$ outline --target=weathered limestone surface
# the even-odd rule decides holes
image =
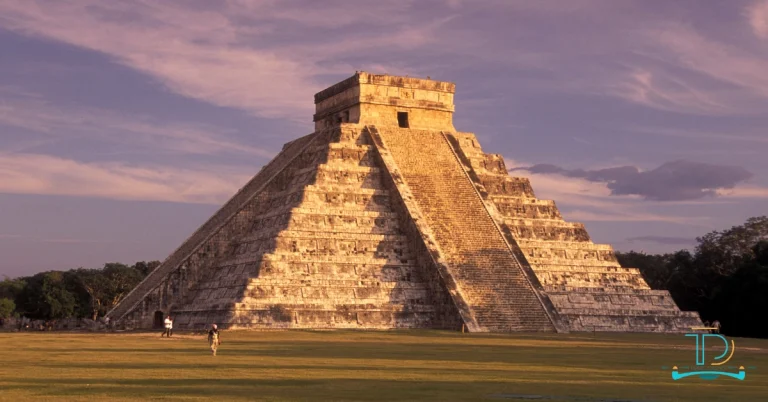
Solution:
[[[439,131],[433,131],[390,128],[370,128],[378,137],[377,146],[390,152],[393,164],[397,166],[402,176],[403,186],[407,186],[421,210],[443,256],[449,272],[457,284],[457,290],[469,305],[480,328],[490,331],[555,331],[554,323],[539,296],[513,255],[502,234],[489,214],[481,198],[466,174],[443,134]]]
[[[564,221],[553,201],[537,199],[527,178],[510,177],[502,156],[483,152],[475,136],[469,133],[452,133],[449,137],[479,191],[495,211],[494,217],[506,233],[508,241],[519,249],[519,259],[532,268],[567,328],[572,331],[594,331],[685,332],[694,326],[702,326],[697,313],[679,311],[668,291],[651,290],[638,270],[620,266],[610,245],[594,244],[582,224]]]
[[[638,271],[619,267],[611,246],[593,244],[582,224],[565,222],[552,201],[536,199],[528,179],[510,177],[500,155],[484,154],[473,134],[456,132],[452,124],[454,85],[446,82],[360,73],[316,94],[315,132],[291,142],[208,221],[198,229],[108,315],[124,328],[150,328],[165,314],[176,316],[175,328],[198,329],[214,323],[231,328],[461,328],[463,324],[469,331],[680,331],[700,323],[697,314],[678,311],[668,292],[650,290]]]
[[[448,297],[428,282],[430,274],[417,264],[408,241],[400,229],[401,220],[392,206],[390,193],[382,184],[380,168],[373,166],[372,148],[359,131],[342,125],[322,131],[263,189],[254,196],[209,242],[218,240],[220,252],[207,259],[197,256],[205,253],[206,245],[151,292],[123,321],[129,327],[151,327],[155,311],[169,312],[176,316],[175,327],[193,329],[202,328],[214,322],[233,328],[271,327],[286,328],[395,328],[399,327],[458,328],[461,324]],[[190,270],[206,272],[193,280],[186,280],[179,274]]]

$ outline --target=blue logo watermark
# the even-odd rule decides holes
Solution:
[[[671,374],[673,380],[677,381],[689,377],[697,377],[703,380],[714,380],[721,377],[728,377],[742,381],[746,378],[746,369],[742,366],[725,366],[733,357],[735,350],[735,342],[732,340],[728,341],[725,336],[719,334],[705,333],[688,333],[684,336],[695,338],[696,344],[696,365],[691,367],[687,366],[673,366]],[[717,344],[721,341],[725,350],[718,356],[714,357],[714,360],[708,364],[705,355],[707,339],[715,338]],[[691,328],[694,330],[716,330],[716,328]]]

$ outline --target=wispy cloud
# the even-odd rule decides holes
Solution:
[[[649,235],[645,236],[642,236],[627,238],[626,241],[632,243],[638,242],[645,243],[654,243],[668,245],[691,245],[696,244],[696,240],[693,238],[682,237],[666,236],[662,236]]]
[[[768,136],[763,132],[744,132],[741,130],[717,132],[704,129],[688,129],[669,127],[657,127],[649,126],[641,127],[625,126],[621,129],[640,133],[674,137],[687,138],[699,140],[704,139],[727,142],[741,142],[759,144],[764,144],[768,143]],[[756,131],[761,131],[761,128]]]
[[[756,186],[741,186],[730,189],[717,189],[718,196],[729,198],[735,198],[762,199],[760,198],[768,199],[768,188]]]
[[[124,143],[132,146],[143,145],[156,151],[170,151],[188,154],[231,154],[250,155],[268,158],[274,156],[273,152],[260,148],[246,145],[231,139],[231,133],[206,125],[163,121],[140,115],[130,115],[108,110],[75,106],[66,107],[53,104],[40,95],[27,93],[9,88],[0,88],[0,124],[19,127],[47,134],[51,141],[59,141],[74,138],[83,137],[116,143]],[[37,140],[21,146],[28,147],[38,145]]]
[[[641,200],[640,196],[630,195],[612,195],[612,191],[603,183],[589,181],[583,178],[578,178],[555,175],[533,173],[526,170],[513,170],[510,175],[529,178],[538,198],[555,200],[564,217],[569,220],[578,221],[633,222],[662,222],[686,225],[700,225],[708,218],[700,216],[681,216],[675,213],[667,214],[649,211],[649,205]],[[508,167],[525,166],[525,164],[507,159],[506,163]]]
[[[152,76],[177,93],[217,105],[242,109],[259,116],[293,118],[298,114],[311,114],[312,95],[323,87],[314,78],[324,74],[351,73],[350,65],[327,61],[363,49],[402,48],[407,49],[425,45],[437,38],[440,26],[450,20],[443,16],[413,24],[411,14],[405,11],[412,4],[380,2],[361,7],[351,7],[346,3],[304,3],[291,8],[282,2],[260,2],[230,1],[216,7],[183,5],[176,3],[141,1],[113,3],[78,0],[65,3],[31,1],[0,4],[0,26],[31,35],[45,37],[109,55],[119,62]],[[345,26],[367,27],[352,35],[331,29]],[[300,40],[290,33],[303,30]],[[319,31],[317,35],[311,33],[313,28]]]
[[[741,167],[716,165],[707,163],[679,160],[665,163],[655,169],[643,171],[635,166],[622,166],[605,168],[593,170],[575,169],[565,169],[561,167],[549,164],[537,164],[532,166],[514,168],[513,171],[524,170],[534,173],[554,175],[575,178],[581,178],[591,182],[604,183],[610,191],[611,195],[630,195],[639,196],[646,200],[663,201],[670,201],[693,200],[716,196],[718,190],[727,189],[732,189],[738,184],[753,177],[752,173]]]
[[[5,234],[0,234],[0,239],[21,241],[28,242],[57,243],[60,244],[94,244],[115,243],[119,241],[116,240],[109,240],[103,239],[99,240],[61,237],[43,237],[23,235]],[[124,243],[125,239],[121,239],[119,242]]]
[[[768,1],[763,0],[756,3],[749,7],[747,11],[748,20],[755,35],[760,38],[764,39],[768,39]]]
[[[0,193],[61,195],[97,197],[124,200],[143,200],[214,204],[220,204],[236,192],[251,176],[250,172],[244,172],[231,168],[201,166],[197,169],[186,169],[164,166],[149,166],[139,167],[115,163],[84,163],[52,156],[35,154],[0,154]]]
[[[504,38],[505,52],[500,44],[498,52],[487,52],[499,63],[534,69],[546,74],[547,79],[529,79],[519,85],[535,87],[540,91],[615,97],[634,104],[668,112],[702,115],[725,115],[762,114],[768,106],[768,53],[764,46],[722,34],[723,29],[743,27],[743,21],[718,20],[718,29],[707,29],[708,23],[697,20],[695,13],[685,12],[686,20],[681,21],[678,7],[672,3],[650,6],[643,2],[579,1],[567,6],[546,2],[509,2],[506,8],[514,11],[515,16],[524,20],[557,24],[560,35],[532,42],[524,33],[531,28],[522,22],[519,29],[510,28]],[[768,36],[768,2],[760,1],[748,9],[748,19],[755,34],[764,39]],[[535,63],[521,63],[516,54],[537,55]],[[567,15],[568,23],[561,20],[563,14]]]
[[[693,29],[679,24],[669,24],[666,28],[646,33],[650,38],[660,45],[660,49],[665,60],[720,82],[730,84],[742,90],[746,93],[751,93],[762,98],[768,97],[768,76],[764,73],[768,67],[768,59],[761,49],[748,49],[723,42],[708,39]]]
[[[728,104],[714,94],[698,88],[682,79],[674,76],[662,70],[655,70],[647,68],[635,67],[625,74],[621,75],[615,84],[607,84],[608,93],[628,101],[656,109],[681,113],[687,113],[709,115],[717,115],[738,114],[744,112],[734,106]]]

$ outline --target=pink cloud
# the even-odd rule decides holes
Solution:
[[[202,9],[164,2],[97,2],[78,0],[65,3],[53,2],[30,1],[0,4],[0,26],[30,35],[41,36],[110,55],[117,61],[156,78],[174,92],[217,105],[242,109],[262,117],[287,118],[308,123],[312,112],[314,93],[324,88],[313,79],[319,74],[348,73],[360,68],[338,63],[330,65],[320,62],[361,49],[384,48],[417,48],[438,39],[437,30],[449,20],[437,18],[433,21],[421,21],[417,24],[402,24],[411,14],[402,11],[410,4],[394,5],[383,2],[364,7],[352,7],[342,4],[317,6],[310,10],[285,8],[271,2],[230,2],[221,7]],[[364,21],[372,26],[384,24],[393,28],[389,31],[376,33],[360,32],[338,41],[274,45],[264,38],[282,29],[295,27],[296,23],[311,27],[326,27],[357,23]]]
[[[47,155],[33,154],[0,154],[0,193],[62,195],[95,197],[124,200],[142,200],[213,204],[221,204],[232,195],[256,172],[245,172],[231,169],[202,166],[197,169],[186,169],[164,166],[154,166],[138,167],[115,163],[86,163]]]
[[[65,107],[54,105],[38,95],[19,91],[13,88],[0,88],[0,96],[4,97],[0,104],[0,124],[10,125],[49,134],[54,141],[64,140],[68,136],[88,137],[111,142],[126,142],[133,146],[142,145],[153,149],[191,154],[231,154],[250,155],[266,158],[274,156],[272,151],[239,143],[228,138],[230,133],[211,126],[178,122],[159,122],[146,116],[126,114],[97,108]],[[120,133],[131,133],[129,137]]]
[[[768,39],[768,1],[764,0],[756,3],[749,7],[747,12],[749,23],[755,35],[760,38],[764,39]]]

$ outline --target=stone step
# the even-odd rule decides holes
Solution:
[[[589,267],[616,267],[616,261],[592,259],[565,258],[556,256],[542,257],[532,257],[527,255],[526,258],[531,266],[536,267],[543,265],[555,265],[581,267],[586,271]]]
[[[513,220],[505,219],[502,225],[505,229],[509,230],[516,240],[543,240],[558,241],[581,242],[586,242],[591,244],[591,240],[585,228],[581,224],[565,222],[538,220],[529,219],[526,223],[518,219]]]
[[[480,326],[538,330],[545,328],[551,332],[554,328],[547,314],[484,205],[447,141],[441,133],[419,130],[403,130],[379,128],[378,133],[385,149],[382,155],[393,159],[387,166],[395,166],[399,171],[390,174],[402,176],[404,184],[397,186],[401,194],[411,194],[425,218],[431,232],[464,298],[470,306]]]
[[[600,244],[589,242],[561,241],[556,241],[541,239],[516,239],[517,244],[522,248],[538,248],[554,250],[556,249],[573,250],[607,251],[613,252],[614,251],[612,246],[608,244]]]
[[[274,252],[261,255],[245,255],[238,257],[225,259],[219,264],[223,266],[239,265],[243,264],[247,265],[254,264],[258,265],[266,261],[279,261],[295,263],[345,263],[367,265],[374,265],[387,266],[399,264],[410,266],[416,266],[416,259],[401,259],[394,256],[387,258],[353,255],[330,255],[326,254],[310,255],[303,255],[299,253],[287,253]]]
[[[391,218],[382,218],[329,216],[315,215],[305,216],[291,216],[288,224],[277,225],[273,222],[264,223],[260,222],[254,223],[253,231],[243,238],[243,242],[277,237],[283,232],[333,233],[355,237],[359,235],[375,235],[379,236],[390,235],[398,235],[400,231],[398,220]]]
[[[505,174],[478,174],[478,179],[485,190],[490,194],[500,194],[512,196],[535,198],[535,196],[529,179],[520,177],[512,177]]]
[[[393,289],[397,288],[404,289],[423,289],[425,284],[412,282],[396,281],[386,282],[378,280],[355,278],[357,279],[341,279],[325,276],[310,276],[300,280],[277,277],[251,278],[245,288],[250,289],[262,286],[319,287],[355,288],[360,287],[383,289]]]
[[[552,221],[562,220],[562,217],[558,209],[553,205],[547,205],[530,203],[508,202],[505,200],[491,199],[491,201],[498,211],[505,217],[510,218],[539,219],[554,220]]]
[[[375,280],[380,282],[399,283],[403,282],[422,281],[420,271],[417,266],[411,266],[406,268],[398,267],[380,267],[358,268],[351,266],[347,272],[340,269],[315,270],[310,268],[300,271],[281,268],[270,267],[262,270],[258,273],[260,279],[277,278],[284,278],[294,280],[303,280],[309,278],[321,280],[333,278],[338,279]]]
[[[628,317],[616,315],[584,316],[569,316],[567,315],[562,317],[571,324],[568,326],[574,331],[623,332],[678,332],[685,333],[690,332],[691,327],[701,326],[701,322],[697,315],[691,316],[684,315],[676,316],[632,316]]]
[[[579,229],[583,229],[584,227],[583,223],[574,222],[570,222],[558,219],[539,219],[517,218],[505,218],[503,223],[509,226],[522,227],[530,227],[538,229],[541,228],[558,228]]]
[[[425,313],[434,312],[435,308],[431,305],[425,304],[413,304],[394,303],[375,305],[348,303],[340,303],[335,305],[319,304],[309,304],[303,303],[287,303],[273,304],[251,305],[244,303],[235,303],[228,305],[224,305],[217,309],[213,310],[206,306],[189,306],[174,311],[178,314],[184,314],[217,311],[234,308],[233,314],[237,314],[245,311],[254,312],[262,311],[265,312],[271,312],[277,305],[282,310],[293,312],[325,312],[336,313],[340,312],[361,313],[375,313],[379,312],[386,313]]]
[[[338,217],[359,217],[396,219],[398,215],[390,210],[374,211],[354,210],[341,207],[329,208],[315,208],[300,206],[294,207],[289,207],[277,208],[266,213],[254,216],[252,220],[255,224],[260,220],[270,219],[274,221],[281,221],[276,218],[290,219],[284,215],[292,217],[297,216],[314,216],[327,217],[331,216]]]
[[[608,274],[622,274],[641,275],[641,272],[636,268],[625,268],[618,265],[610,266],[594,266],[574,265],[552,264],[537,264],[533,269],[537,274],[550,272],[557,273],[585,273]]]
[[[670,293],[666,290],[644,289],[623,289],[619,291],[612,289],[589,288],[581,287],[560,286],[556,287],[548,286],[544,290],[550,295],[588,294],[600,295],[627,294],[661,296],[669,297]]]
[[[289,228],[282,230],[260,231],[242,238],[243,243],[268,239],[273,239],[277,238],[284,239],[297,239],[306,240],[311,239],[318,240],[351,240],[387,242],[407,242],[407,237],[401,234],[383,233],[371,233],[368,231],[362,231],[357,225],[349,228],[345,228],[341,227],[330,230],[293,230]]]
[[[537,276],[542,285],[554,285],[552,286],[564,285],[584,287],[619,287],[648,288],[641,276],[637,275],[612,273],[599,275],[591,274],[578,274],[549,272],[545,273],[537,272]]]
[[[587,316],[609,316],[638,317],[642,316],[651,317],[683,317],[682,312],[676,309],[648,309],[614,308],[609,309],[603,308],[559,308],[558,312],[563,315],[576,316],[582,317]]]

